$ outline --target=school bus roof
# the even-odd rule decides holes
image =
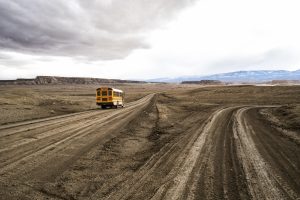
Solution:
[[[101,88],[97,88],[97,90],[102,89],[111,89],[113,91],[119,92],[123,93],[123,91],[119,89],[108,87],[99,87]]]

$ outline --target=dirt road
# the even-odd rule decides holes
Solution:
[[[265,106],[237,106],[223,107],[219,105],[203,105],[193,108],[188,108],[182,103],[171,104],[167,102],[176,102],[176,98],[165,95],[149,95],[118,110],[97,110],[57,117],[3,126],[0,126],[0,198],[5,199],[147,199],[300,199],[300,151],[299,144],[268,123],[259,112]]]

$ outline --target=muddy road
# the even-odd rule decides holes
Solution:
[[[0,199],[7,199],[296,199],[300,198],[300,145],[297,139],[292,138],[281,130],[271,125],[260,111],[271,108],[270,106],[242,105],[199,104],[195,106],[191,106],[183,100],[170,95],[162,94],[153,94],[131,103],[122,109],[110,110],[95,110],[32,121],[0,126]]]

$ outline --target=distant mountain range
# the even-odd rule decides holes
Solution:
[[[240,71],[225,73],[211,75],[205,76],[185,76],[173,78],[162,78],[147,80],[149,82],[171,82],[178,83],[184,81],[190,81],[211,80],[216,80],[224,82],[266,82],[274,80],[300,80],[300,70],[293,71],[279,70],[257,70],[255,71]]]
[[[254,71],[238,71],[234,72],[217,74],[206,76],[184,76],[173,78],[164,78],[152,79],[144,81],[114,79],[94,78],[70,77],[46,76],[38,76],[33,79],[27,79],[5,80],[0,80],[0,85],[40,85],[63,84],[104,84],[127,83],[135,83],[158,82],[176,83],[187,82],[196,82],[205,83],[209,80],[225,82],[236,83],[259,83],[270,82],[274,80],[278,81],[283,80],[289,81],[293,80],[300,81],[300,70],[293,71],[279,70],[258,70]]]

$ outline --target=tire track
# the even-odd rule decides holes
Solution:
[[[252,137],[256,137],[259,132],[251,127],[243,115],[249,108],[256,108],[256,106],[251,107],[248,106],[244,107],[230,107],[221,109],[213,113],[209,119],[200,126],[194,126],[175,141],[177,142],[165,145],[159,152],[151,157],[138,171],[126,178],[125,174],[120,175],[116,180],[120,180],[114,185],[120,189],[107,195],[105,199],[140,199],[147,190],[147,185],[152,185],[155,178],[159,185],[151,196],[151,199],[262,199],[296,199],[300,196],[280,176],[274,169],[277,166],[272,166],[263,158],[256,145]],[[108,188],[113,187],[113,179],[112,182],[104,187]],[[157,172],[166,173],[161,177],[157,176]],[[91,199],[96,199],[100,197],[95,194]],[[279,151],[276,155],[280,155]]]
[[[166,172],[166,174],[162,179],[157,181],[162,183],[160,187],[157,188],[155,194],[152,195],[152,199],[175,199],[183,194],[187,182],[195,164],[198,155],[206,141],[209,130],[212,125],[219,116],[218,114],[212,116],[204,123],[198,123],[198,125],[193,127],[180,137],[175,142],[165,146],[156,154],[153,155],[138,171],[128,178],[128,180],[121,183],[121,189],[107,196],[106,199],[139,199],[140,194],[142,194],[148,184],[151,184],[152,180],[156,178],[158,172]],[[95,194],[92,199],[97,199],[101,197]],[[224,110],[220,110],[216,112],[222,114]],[[111,184],[110,187],[114,187]],[[205,134],[201,133],[205,132]]]
[[[116,143],[115,151],[110,154],[116,156],[112,159],[124,158],[122,162],[126,163],[114,172],[107,173],[113,166],[103,164],[104,159],[94,156],[102,150],[96,145],[101,145],[115,137],[120,140],[119,130],[135,119],[137,123],[131,128],[136,131],[135,136],[130,136],[131,132],[124,136],[129,143],[135,144],[139,141],[137,132],[142,129],[156,138],[156,132],[163,121],[168,121],[168,116],[178,114],[175,108],[168,109],[162,104],[157,105],[157,98],[153,95],[149,95],[119,110],[98,112],[92,111],[61,117],[10,125],[0,128],[0,185],[11,181],[28,187],[31,195],[36,194],[42,197],[69,199],[85,198],[92,199],[226,199],[300,199],[298,177],[300,177],[298,156],[292,154],[294,149],[295,154],[300,152],[298,147],[285,147],[292,144],[283,138],[258,116],[259,110],[268,106],[239,106],[208,109],[204,117],[195,110],[182,114],[180,118],[173,118],[180,121],[169,121],[172,125],[166,124],[179,132],[175,135],[168,130],[157,137],[166,137],[164,133],[173,138],[155,150],[151,149],[156,140],[143,136],[144,141],[148,139],[147,148],[137,153],[147,153],[146,160],[138,160],[142,165],[132,169],[125,168],[134,166],[125,162],[130,162],[129,155],[116,155],[123,151],[121,143]],[[62,189],[60,184],[72,184],[77,182],[83,189],[76,191]],[[76,161],[79,169],[69,170]],[[151,118],[151,123],[144,127],[138,123],[150,123],[146,120]],[[81,168],[93,164],[98,165],[91,169]],[[137,119],[142,111],[146,117],[142,119]],[[68,169],[61,178],[57,183],[56,178]],[[86,187],[81,181],[80,177],[85,178]],[[105,175],[100,167],[107,167]],[[96,179],[91,175],[98,173]],[[82,155],[88,155],[87,161]],[[59,191],[66,191],[62,196]],[[82,173],[78,177],[75,173]],[[63,180],[68,177],[72,180]]]
[[[168,181],[168,183],[159,188],[153,198],[154,199],[227,199],[239,199],[240,197],[236,192],[238,187],[238,183],[244,179],[235,176],[240,173],[240,169],[232,172],[231,168],[236,165],[234,157],[234,152],[227,146],[232,145],[229,129],[231,124],[231,116],[236,107],[230,107],[221,109],[212,114],[208,121],[204,124],[206,125],[193,133],[197,139],[190,145],[186,146],[187,152],[182,154],[183,160],[181,165],[174,171],[175,177]],[[242,197],[248,196],[246,192],[242,189]]]
[[[56,129],[51,128],[46,135],[48,137],[41,137],[38,141],[34,140],[30,142],[1,149],[5,156],[1,156],[0,174],[5,174],[6,177],[11,175],[7,171],[11,171],[11,173],[16,175],[17,171],[21,171],[30,165],[34,167],[35,164],[39,164],[48,159],[60,150],[65,152],[69,145],[73,145],[71,149],[75,152],[74,148],[78,147],[78,152],[85,145],[91,143],[97,136],[95,133],[99,128],[104,127],[113,121],[119,121],[117,122],[126,121],[126,119],[131,113],[139,110],[152,99],[153,95],[149,95],[138,101],[134,104],[130,104],[124,109],[115,110],[103,118],[101,114],[93,119],[92,117],[98,114],[95,110],[90,117],[83,114],[83,118],[80,119],[80,115],[77,115],[68,120],[69,124],[62,128],[60,126]],[[56,119],[47,120],[48,125],[56,124]],[[44,133],[44,129],[40,129],[42,135]],[[47,155],[47,159],[43,158],[43,155]],[[30,161],[26,166],[23,165],[28,161]],[[21,127],[18,123],[17,127]],[[15,128],[12,124],[11,128]],[[9,131],[8,127],[5,131]],[[101,135],[105,135],[104,131]],[[49,133],[54,134],[49,136]],[[81,141],[87,142],[85,144]],[[45,121],[41,122],[45,124]],[[77,141],[77,147],[75,141]],[[27,126],[28,124],[23,125]]]
[[[56,151],[51,150],[51,154],[55,153],[58,149],[62,149],[66,146],[69,145],[76,139],[76,140],[86,136],[95,130],[95,126],[99,127],[99,125],[102,126],[111,122],[117,114],[115,115],[104,117],[97,121],[97,119],[93,120],[89,122],[85,121],[81,123],[79,123],[75,126],[69,127],[64,128],[62,131],[56,132],[51,131],[54,135],[54,137],[50,136],[42,138],[40,138],[40,142],[35,142],[34,146],[37,148],[33,148],[31,142],[26,143],[27,151],[24,151],[24,144],[14,146],[10,149],[5,149],[5,155],[0,158],[7,161],[1,163],[0,175],[1,174],[5,173],[8,169],[12,169],[16,167],[20,163],[24,162],[26,160],[31,159],[52,149],[56,148]],[[123,117],[129,112],[127,111],[119,117],[119,115],[116,119]],[[7,153],[6,151],[13,151],[13,153]],[[20,151],[16,150],[15,151],[16,147],[20,149]]]
[[[244,114],[251,108],[247,107],[238,110],[235,116],[234,127],[233,131],[237,142],[237,148],[239,157],[243,165],[243,167],[246,173],[248,189],[251,194],[252,198],[257,199],[296,199],[300,196],[294,191],[285,183],[282,180],[278,174],[273,169],[277,166],[272,166],[263,158],[258,149],[252,137],[256,137],[256,133],[257,134],[249,124]]]
[[[199,129],[195,134],[199,136],[198,137],[189,148],[189,150],[184,161],[181,166],[179,171],[177,171],[177,175],[173,180],[172,179],[173,183],[167,190],[163,192],[158,190],[158,193],[164,193],[165,200],[166,199],[179,199],[183,198],[183,195],[186,189],[187,184],[189,180],[190,177],[191,179],[192,172],[195,167],[197,162],[197,158],[200,156],[203,146],[208,144],[207,143],[208,137],[211,132],[212,127],[214,126],[218,118],[225,112],[226,112],[226,109],[221,109],[214,113],[207,123],[204,127],[203,129]],[[154,196],[154,199],[158,198]],[[204,162],[201,163],[204,164]]]
[[[86,111],[80,112],[64,115],[46,118],[44,119],[40,119],[22,122],[18,122],[13,124],[3,125],[0,126],[0,139],[3,137],[9,136],[18,133],[22,133],[22,134],[26,131],[31,131],[38,128],[47,127],[51,125],[61,124],[69,122],[73,122],[77,119],[82,120],[86,118],[90,118],[100,114],[104,114],[112,112],[109,110],[89,110],[91,111]],[[137,104],[144,101],[145,96],[144,98],[138,100],[134,102],[127,103],[126,106],[127,107],[135,106]]]
[[[142,195],[147,191],[146,196],[152,195],[149,192],[158,184],[165,181],[160,179],[154,182],[156,175],[160,178],[164,177],[163,173],[164,174],[168,174],[172,167],[169,166],[177,165],[177,162],[173,162],[175,161],[181,152],[181,147],[183,147],[192,140],[193,135],[188,132],[195,132],[191,130],[187,130],[187,134],[183,135],[175,139],[175,142],[171,142],[165,143],[163,147],[146,161],[145,164],[132,174],[132,173],[126,171],[120,175],[106,181],[99,191],[94,194],[91,198],[94,199],[101,199],[105,198],[112,199],[140,199],[146,197]],[[113,188],[121,188],[115,191],[110,191],[115,189]],[[102,195],[109,192],[109,194],[104,196]],[[181,121],[183,122],[189,119],[185,119]],[[169,180],[169,175],[165,178]],[[164,115],[158,114],[160,117]],[[175,175],[170,174],[171,177]],[[201,122],[199,126],[202,126]],[[196,127],[191,127],[194,129]],[[153,129],[156,130],[156,128]]]

